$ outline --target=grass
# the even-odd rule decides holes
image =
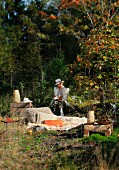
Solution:
[[[117,170],[114,168],[119,168],[119,162],[118,164],[119,156],[119,140],[118,136],[119,132],[119,128],[115,129],[114,133],[109,137],[102,136],[98,134],[94,134],[87,138],[82,138],[81,133],[76,128],[69,131],[46,131],[29,133],[26,129],[26,125],[18,125],[17,123],[9,124],[7,130],[3,123],[0,123],[0,169],[4,170],[6,169],[13,170],[18,170],[20,169],[25,170],[29,170],[33,169],[38,170],[76,170],[80,169],[84,170],[91,170],[89,169],[100,170],[104,169],[113,170]]]

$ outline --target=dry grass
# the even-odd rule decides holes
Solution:
[[[118,143],[114,146],[108,150],[108,146],[97,145],[97,143],[93,142],[87,143],[83,143],[79,134],[79,130],[76,134],[76,129],[69,131],[62,132],[52,131],[34,132],[31,136],[26,130],[26,126],[15,123],[9,125],[6,131],[6,126],[2,123],[0,123],[0,170],[20,170],[18,169],[27,170],[34,170],[32,169],[39,170],[76,170],[80,169],[84,170],[88,170],[92,169],[97,170],[103,170],[105,167],[108,170],[119,170],[114,168],[119,168],[118,160],[119,156],[118,151]],[[110,166],[112,163],[112,167]],[[108,157],[109,154],[109,159]]]
[[[24,170],[39,169],[37,170],[44,169],[50,169],[50,166],[55,168],[56,164],[57,165],[59,170],[61,165],[60,165],[62,161],[57,163],[57,153],[61,154],[62,151],[66,150],[66,156],[68,148],[70,148],[71,144],[76,144],[74,143],[79,141],[77,140],[69,141],[61,135],[63,134],[61,132],[59,136],[58,133],[54,131],[51,132],[45,131],[43,133],[39,132],[34,132],[31,136],[26,130],[26,126],[21,125],[23,126],[16,124],[18,123],[8,124],[7,130],[6,131],[6,126],[2,123],[0,123],[0,139],[1,137],[0,144],[0,170],[6,169],[9,170],[17,170],[21,169]],[[53,164],[52,166],[52,161],[54,161],[55,165]],[[68,164],[65,167],[69,168]],[[56,157],[56,161],[54,160]]]
[[[20,169],[24,170],[42,169],[47,169],[48,163],[50,161],[52,154],[52,141],[48,140],[48,132],[45,133],[35,132],[31,135],[26,130],[26,126],[24,125],[19,125],[16,123],[12,123],[14,124],[9,123],[7,129],[4,123],[0,123],[0,139],[1,137],[0,144],[0,170],[6,169],[9,170],[16,170]]]
[[[9,124],[7,130],[5,124],[1,123],[0,126],[0,139],[1,137],[0,144],[0,169],[18,169],[22,166],[21,163],[24,158],[23,157],[22,155],[21,157],[19,150],[20,152],[20,147],[19,142],[21,139],[21,135],[25,134],[24,133],[24,128],[19,126],[15,123],[13,124]]]

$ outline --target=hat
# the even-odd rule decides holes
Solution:
[[[27,103],[28,102],[32,102],[32,101],[28,99],[30,98],[24,98],[23,102]]]
[[[56,84],[54,85],[59,85],[57,84],[61,83],[65,82],[60,79],[57,79],[55,80]]]

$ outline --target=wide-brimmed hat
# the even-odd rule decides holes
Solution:
[[[59,85],[57,84],[61,83],[65,82],[60,79],[56,79],[55,81],[55,85]]]

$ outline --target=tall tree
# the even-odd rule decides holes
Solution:
[[[72,74],[73,74],[78,86],[81,87],[81,86],[85,87],[84,89],[88,91],[91,87],[102,87],[106,90],[111,92],[113,98],[116,92],[116,90],[114,94],[115,87],[117,91],[117,87],[119,75],[118,73],[119,71],[119,57],[118,53],[119,47],[119,41],[118,34],[119,30],[118,28],[119,22],[118,18],[119,14],[118,9],[118,2],[116,1],[114,2],[110,1],[95,1],[93,2],[89,0],[90,1],[80,1],[75,4],[76,11],[77,10],[83,10],[84,16],[87,20],[87,29],[90,25],[90,30],[88,34],[83,38],[79,41],[79,44],[80,52],[77,56],[77,62],[76,62],[72,65],[71,66],[72,70]]]
[[[7,25],[4,22],[6,18],[7,13],[5,9],[5,1],[0,1],[0,71],[1,69],[0,76],[0,80],[1,84],[0,88],[2,89],[1,92],[7,91],[11,88],[12,84],[12,72],[14,68],[13,69],[13,64],[14,62],[12,58],[12,50],[10,42],[5,29]]]

